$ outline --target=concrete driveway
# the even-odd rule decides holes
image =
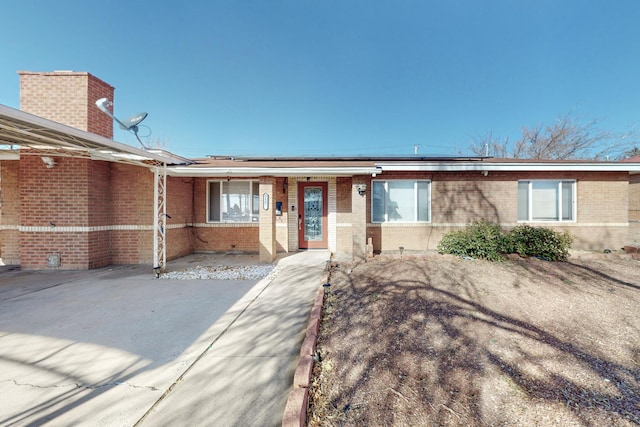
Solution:
[[[272,280],[156,280],[147,266],[119,267],[87,272],[30,272],[10,271],[0,275],[0,425],[168,425],[267,426],[280,424],[314,295],[319,287],[329,252],[299,252],[278,261],[279,274]]]

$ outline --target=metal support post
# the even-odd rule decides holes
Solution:
[[[166,180],[166,163],[161,166],[154,169],[154,272],[157,277],[166,270]]]

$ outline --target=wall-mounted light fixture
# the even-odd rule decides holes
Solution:
[[[53,158],[46,156],[40,157],[47,168],[52,168],[57,164]]]
[[[490,171],[485,170],[480,173],[485,177],[488,176],[489,172]]]
[[[283,194],[286,193],[288,186],[288,177],[285,177],[284,180],[283,184],[282,189]]]
[[[356,190],[360,196],[364,196],[366,192],[367,185],[365,184],[358,184],[355,186]]]

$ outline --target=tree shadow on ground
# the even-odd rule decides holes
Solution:
[[[640,349],[636,344],[640,334],[640,323],[633,314],[640,297],[633,275],[614,274],[582,264],[532,262],[495,264],[434,257],[420,260],[380,260],[350,269],[334,269],[328,307],[318,348],[326,353],[320,367],[331,381],[323,386],[327,401],[325,419],[337,425],[568,425],[640,425]],[[607,312],[608,322],[600,322],[599,308],[620,307],[617,312]],[[615,329],[625,323],[627,334]]]

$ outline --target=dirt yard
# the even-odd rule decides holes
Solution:
[[[318,344],[319,362],[315,363],[308,421],[311,426],[640,426],[640,262],[625,254],[573,256],[566,264],[529,259],[494,263],[438,255],[403,259],[383,257],[355,266],[339,265],[332,271]]]

